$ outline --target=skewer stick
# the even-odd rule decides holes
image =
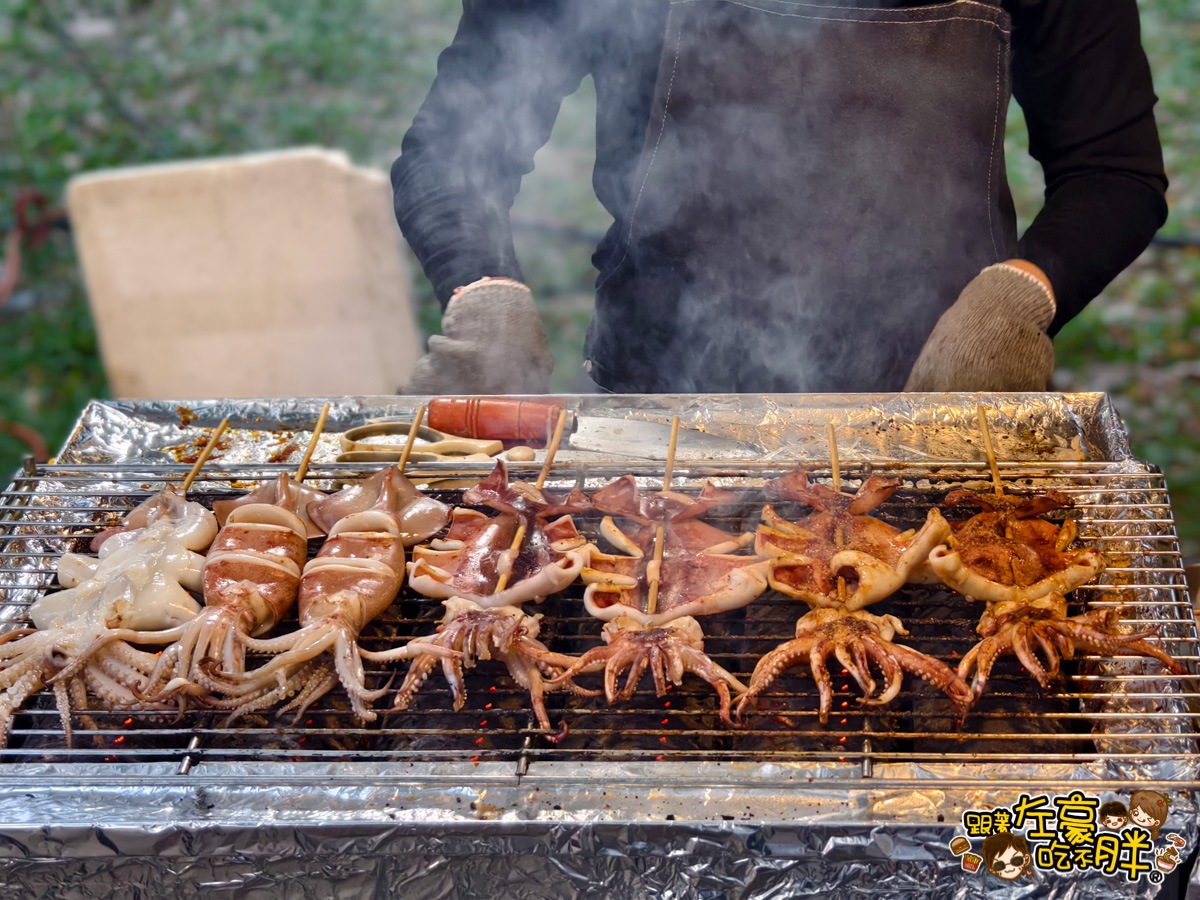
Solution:
[[[311,459],[324,428],[331,404],[326,401],[314,427],[308,446],[296,473],[293,477],[294,481],[300,484],[304,479]]]
[[[661,566],[664,546],[665,522],[658,524],[656,531],[654,553],[651,568],[653,575],[650,580],[647,604],[647,614],[652,615],[656,614],[658,596],[660,587]],[[672,477],[680,423],[679,417],[675,416],[672,420],[672,425],[663,480],[663,491],[669,490]]]
[[[560,411],[554,432],[550,442],[547,446],[545,459],[535,485],[538,490],[542,489],[547,479],[564,432],[567,415],[565,408]],[[517,530],[510,548],[509,554],[514,560],[522,545],[527,532],[527,525],[522,521]],[[499,575],[494,593],[500,593],[506,588],[511,574],[511,569]]]
[[[840,464],[836,440],[835,428],[831,422],[827,424],[827,436],[830,454],[832,474],[832,485],[835,492],[841,492],[840,477]]]
[[[427,409],[425,405],[421,405],[418,409],[417,413],[412,424],[400,457],[397,463],[397,467],[400,471],[403,474]]]
[[[1002,496],[1004,492],[991,438],[990,426],[987,420],[984,404],[978,404],[977,413],[988,463],[990,468],[996,496]]]
[[[834,425],[830,421],[827,425],[827,436],[830,454],[832,474],[832,484],[834,491],[841,493],[840,474],[840,464]],[[838,575],[837,580],[837,589],[840,602],[846,604],[846,581],[844,576]],[[841,529],[839,526],[835,533],[835,542],[839,550],[844,547],[845,540]]]
[[[224,418],[213,432],[209,440],[197,459],[188,475],[181,484],[180,493],[186,494],[223,435],[229,423],[229,418]]]
[[[542,489],[549,474],[564,432],[568,412],[565,408],[560,411],[554,432],[551,441],[547,447],[546,456],[541,470],[535,484],[538,489]]]

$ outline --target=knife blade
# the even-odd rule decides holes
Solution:
[[[472,397],[468,398],[433,398],[428,405],[429,426],[449,434],[472,438],[543,445],[552,431],[559,412],[565,405],[565,401],[536,402],[505,398]],[[662,423],[625,418],[575,414],[568,419],[567,445],[575,449],[655,460],[666,460],[671,426]],[[755,445],[685,427],[680,429],[675,458],[687,461],[749,459],[760,457],[763,451]]]
[[[615,455],[660,460],[666,460],[671,430],[670,425],[642,420],[576,415],[574,429],[566,440],[572,448]],[[676,459],[686,461],[749,459],[760,457],[762,450],[752,445],[689,428],[681,427],[677,438]]]

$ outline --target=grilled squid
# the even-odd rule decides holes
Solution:
[[[184,625],[165,631],[122,629],[105,634],[90,651],[105,657],[120,654],[127,659],[140,659],[128,644],[170,644],[146,671],[145,661],[119,678],[137,695],[152,703],[178,698],[182,709],[185,696],[205,698],[219,689],[207,673],[214,661],[224,672],[239,674],[245,671],[245,638],[266,633],[282,619],[295,603],[303,565],[307,557],[307,526],[292,508],[301,494],[277,493],[279,505],[254,503],[226,509],[225,524],[213,543],[203,569],[204,610]]]
[[[969,689],[953,671],[940,661],[892,640],[896,634],[908,635],[899,619],[889,615],[878,617],[862,609],[884,599],[909,582],[923,583],[933,579],[925,564],[929,552],[949,533],[949,526],[936,509],[930,510],[921,529],[904,532],[868,513],[886,501],[901,484],[897,479],[867,478],[853,497],[823,485],[810,485],[804,470],[798,469],[766,485],[770,491],[808,504],[816,511],[797,522],[788,522],[766,505],[756,538],[756,551],[772,558],[770,586],[809,605],[810,610],[796,622],[796,637],[772,650],[758,662],[751,676],[749,690],[738,703],[738,718],[784,671],[807,662],[819,689],[819,722],[826,724],[833,700],[827,661],[832,655],[846,668],[864,693],[859,703],[874,705],[890,702],[900,693],[904,671],[914,674],[942,690],[962,710],[970,699]],[[877,697],[872,665],[885,676],[885,688]]]
[[[413,499],[414,489],[394,466],[371,479],[372,488],[357,485],[308,508],[313,521],[323,526],[331,520],[330,510],[352,510],[333,521],[328,537],[317,556],[305,566],[299,587],[299,631],[273,639],[241,638],[240,643],[249,649],[274,655],[265,665],[248,672],[212,672],[211,678],[226,698],[210,701],[210,705],[233,709],[229,720],[292,698],[280,711],[303,710],[341,682],[355,714],[365,723],[377,718],[369,705],[388,689],[370,690],[366,687],[361,651],[356,641],[364,628],[390,606],[401,588],[405,566],[405,543],[430,537],[427,529],[440,529],[446,518],[436,507]],[[407,658],[403,647],[384,655],[389,659]],[[359,510],[367,498],[373,506]]]
[[[524,482],[509,483],[506,464],[501,459],[487,479],[464,493],[463,502],[491,507],[500,514],[492,517],[473,509],[455,508],[448,534],[430,544],[416,547],[409,568],[409,586],[424,596],[439,599],[461,598],[485,607],[519,606],[530,601],[539,601],[572,585],[585,567],[592,546],[579,533],[570,514],[591,508],[585,495],[575,490],[563,498]],[[514,548],[513,543],[521,527],[525,528],[520,545]],[[497,591],[503,577],[507,587]]]
[[[593,551],[583,572],[585,609],[593,616],[609,622],[623,616],[647,626],[659,626],[681,617],[710,615],[745,607],[766,590],[768,561],[756,556],[739,555],[729,552],[746,546],[754,537],[749,534],[735,536],[695,519],[668,520],[664,528],[664,554],[656,569],[652,551],[657,531],[651,524],[620,530],[611,517],[603,518],[600,533],[625,555],[611,555]],[[652,574],[660,583],[655,612],[648,610],[649,586]]]
[[[772,505],[765,506],[756,537],[756,553],[772,558],[770,586],[811,606],[857,610],[890,596],[908,582],[924,583],[933,580],[926,565],[930,552],[950,534],[950,527],[938,511],[931,508],[921,529],[904,532],[868,513],[886,501],[899,486],[899,480],[869,477],[851,497],[820,484],[810,485],[803,470],[798,469],[766,486],[787,498],[801,500],[817,511],[794,524],[777,515]]]
[[[442,670],[454,696],[455,710],[465,703],[464,669],[474,666],[479,659],[503,661],[512,677],[530,692],[532,708],[543,731],[550,728],[544,703],[545,677],[554,676],[573,660],[553,653],[537,639],[541,616],[523,614],[521,604],[564,590],[583,572],[593,548],[577,531],[570,514],[591,509],[587,496],[575,489],[563,497],[524,482],[510,483],[505,462],[499,461],[490,476],[463,494],[463,502],[491,507],[500,514],[492,517],[472,509],[456,508],[450,530],[442,540],[414,549],[409,578],[410,587],[427,596],[444,599],[446,614],[435,634],[412,639],[404,650],[415,658],[394,701],[394,710],[406,710],[438,660],[436,653],[454,649],[462,659],[441,658]],[[562,687],[579,694],[588,693],[568,682]],[[512,546],[521,527],[525,532],[519,547]],[[502,576],[509,582],[504,590],[496,591]],[[372,659],[397,658],[386,654],[375,654]]]
[[[394,699],[393,711],[406,710],[439,660],[453,697],[453,708],[457,711],[463,707],[467,696],[464,669],[474,667],[479,660],[495,660],[504,663],[511,677],[530,693],[531,705],[542,731],[552,730],[543,699],[546,693],[559,685],[549,686],[548,679],[558,674],[571,660],[551,651],[538,638],[541,615],[528,615],[516,606],[485,607],[464,598],[451,598],[444,601],[446,613],[434,634],[412,639],[403,650],[413,660]],[[582,696],[594,695],[567,682],[560,687]],[[363,654],[372,659],[396,659],[392,653]]]
[[[265,504],[284,508],[296,515],[304,525],[304,536],[308,539],[318,538],[327,533],[309,516],[308,507],[325,500],[328,496],[321,491],[298,482],[286,473],[281,473],[275,480],[268,482],[252,492],[231,500],[217,500],[211,506],[220,526],[225,526],[231,513],[241,507],[257,504]]]
[[[153,656],[133,650],[74,665],[74,661],[115,629],[168,629],[193,619],[200,607],[187,591],[200,588],[204,557],[197,553],[217,531],[212,514],[168,488],[131,512],[127,519],[147,524],[106,530],[96,560],[67,553],[60,580],[68,589],[39,599],[28,610],[36,629],[10,632],[0,638],[0,745],[5,744],[13,715],[26,699],[70,667],[69,676],[54,679],[55,699],[69,744],[71,737],[71,708],[86,708],[89,692],[113,707],[140,708],[144,702],[127,685],[153,667]]]
[[[370,510],[386,510],[393,519],[403,546],[408,547],[427,539],[441,530],[449,520],[450,508],[436,499],[424,495],[405,477],[398,467],[392,466],[382,470],[359,484],[350,486],[335,494],[307,505],[307,515],[322,533],[330,533],[338,521],[355,513]]]
[[[577,675],[604,670],[604,694],[610,704],[632,698],[644,673],[650,670],[659,698],[666,695],[668,680],[676,685],[681,684],[685,673],[692,672],[707,681],[719,695],[720,719],[732,727],[730,689],[742,693],[748,689],[737,678],[716,663],[704,651],[701,625],[691,616],[676,618],[659,627],[651,627],[623,615],[604,624],[602,631],[604,646],[593,648],[571,663],[558,677],[545,684],[550,689],[571,685]],[[623,688],[617,689],[617,681],[626,670],[630,671]]]
[[[97,553],[109,539],[119,534],[139,531],[161,521],[170,522],[173,532],[180,542],[190,550],[199,551],[206,549],[217,534],[218,524],[213,514],[194,501],[188,501],[178,488],[168,485],[161,491],[140,504],[123,517],[120,525],[104,529],[92,538],[89,549]],[[87,557],[68,553],[63,556],[59,568],[59,581],[67,588],[87,577],[75,567],[81,565],[87,566]]]
[[[589,544],[578,532],[571,517],[565,515],[550,523],[534,517],[521,546],[515,553],[511,546],[519,526],[518,517],[506,512],[492,518],[475,510],[455,508],[451,526],[444,538],[414,548],[412,562],[408,565],[410,587],[424,596],[440,599],[456,597],[472,601],[484,607],[519,606],[526,602],[543,599],[566,588],[580,576],[589,556]],[[495,591],[503,574],[509,574],[509,585],[503,591]]]
[[[607,515],[601,522],[601,535],[624,555],[592,552],[582,577],[587,586],[583,602],[588,613],[606,622],[602,634],[606,646],[593,648],[577,659],[567,658],[566,670],[547,685],[556,688],[570,684],[575,676],[604,669],[605,696],[610,703],[631,698],[643,675],[649,670],[661,697],[668,679],[678,684],[688,671],[701,676],[718,692],[722,720],[730,724],[730,688],[741,692],[747,688],[705,654],[701,626],[693,616],[713,614],[746,606],[766,590],[768,561],[758,557],[734,554],[754,540],[752,533],[734,535],[701,521],[698,516],[737,498],[708,484],[698,497],[672,492],[643,495],[631,476],[624,476],[592,495],[594,507],[633,520],[622,529]],[[652,551],[660,521],[664,530],[663,558],[657,562]],[[649,600],[652,581],[659,582],[655,608],[651,610]],[[614,684],[625,670],[630,671],[623,689],[618,691]]]
[[[970,691],[953,670],[937,660],[891,640],[896,634],[907,635],[900,620],[891,615],[875,616],[863,610],[849,611],[815,606],[797,622],[795,639],[776,647],[759,661],[751,677],[749,689],[741,698],[736,712],[740,721],[743,713],[782,673],[799,664],[809,664],[819,693],[819,722],[826,725],[833,702],[832,684],[826,663],[831,655],[845,668],[864,693],[859,703],[882,706],[894,699],[901,690],[904,671],[914,674],[946,693],[961,711],[973,700]],[[869,672],[872,663],[883,673],[886,681],[883,691],[875,697],[876,683]]]
[[[1159,660],[1168,671],[1178,675],[1186,674],[1185,668],[1146,639],[1156,632],[1120,633],[1118,610],[1096,609],[1068,618],[1065,594],[1089,581],[1107,567],[1107,560],[1097,548],[1070,549],[1078,534],[1076,522],[1069,518],[1061,525],[1042,518],[1045,513],[1074,506],[1072,499],[1055,491],[1032,495],[982,495],[960,489],[946,496],[947,507],[972,506],[981,511],[955,527],[945,544],[930,552],[930,565],[948,586],[988,605],[977,628],[982,640],[961,659],[959,675],[972,678],[973,695],[982,696],[995,660],[1011,652],[1044,688],[1058,672],[1061,659],[1071,659],[1078,648],[1098,653],[1116,654],[1126,652]]]

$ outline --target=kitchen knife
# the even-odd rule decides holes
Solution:
[[[543,445],[552,431],[559,412],[566,404],[562,401],[539,402],[500,398],[434,398],[429,403],[429,427],[451,434],[479,439]],[[566,442],[573,449],[655,460],[666,460],[670,431],[669,424],[633,419],[574,414],[568,418]],[[680,428],[675,459],[693,461],[759,458],[763,451],[755,445],[684,427]]]

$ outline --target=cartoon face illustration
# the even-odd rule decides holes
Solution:
[[[1099,810],[1100,825],[1107,830],[1118,831],[1125,826],[1129,814],[1124,804],[1117,801],[1112,801],[1102,805]]]
[[[991,835],[985,840],[981,850],[987,870],[1001,879],[1012,881],[1028,870],[1032,864],[1033,858],[1025,839],[1021,836],[1008,832],[1000,832]]]
[[[1152,839],[1157,840],[1160,829],[1167,817],[1169,801],[1163,794],[1153,791],[1144,790],[1135,792],[1131,798],[1129,806],[1129,821],[1150,831]]]

